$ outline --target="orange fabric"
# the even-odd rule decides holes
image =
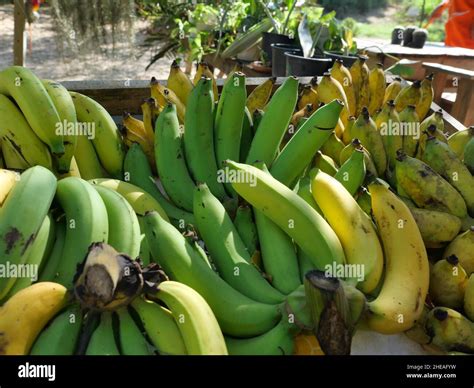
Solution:
[[[474,0],[445,0],[437,7],[431,16],[427,25],[431,24],[436,19],[440,17],[445,9],[448,9],[449,15],[448,20],[445,26],[446,32],[445,44],[449,46],[464,47],[474,49]]]

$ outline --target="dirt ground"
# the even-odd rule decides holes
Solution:
[[[59,46],[52,23],[49,7],[42,7],[39,20],[32,24],[30,34],[27,26],[27,37],[31,36],[31,50],[27,48],[25,64],[41,77],[60,81],[69,80],[101,80],[110,79],[115,80],[132,79],[147,80],[154,76],[159,79],[167,79],[171,59],[166,58],[156,62],[148,71],[144,70],[153,53],[149,52],[143,53],[143,48],[138,47],[145,37],[144,30],[146,23],[140,20],[136,24],[136,32],[134,36],[135,43],[119,50],[114,56],[97,54],[76,56],[65,56]],[[14,26],[13,5],[0,5],[0,70],[12,64],[13,58],[13,30]]]

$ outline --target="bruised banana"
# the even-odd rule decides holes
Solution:
[[[434,137],[429,137],[426,142],[425,151],[423,154],[423,161],[428,164],[431,168],[443,177],[455,188],[460,192],[467,206],[469,213],[474,216],[474,178],[468,169],[457,156],[449,147],[447,144],[440,141]]]
[[[402,152],[398,152],[396,167],[396,177],[397,183],[403,190],[415,203],[419,207],[434,210],[441,210],[452,214],[462,219],[467,216],[467,210],[465,201],[458,191],[453,187],[429,166],[425,163],[415,158],[408,156]]]
[[[164,108],[167,104],[172,104],[176,106],[177,115],[180,124],[184,123],[186,108],[182,101],[179,98],[171,89],[167,88],[160,83],[153,76],[150,83],[151,95],[156,101],[160,108]]]
[[[344,126],[347,124],[348,118],[350,116],[348,106],[348,102],[344,90],[342,86],[336,79],[331,76],[331,73],[325,72],[320,82],[317,87],[318,96],[320,101],[325,104],[328,104],[334,100],[339,100],[343,103],[343,107],[340,113],[341,120]]]
[[[47,146],[39,138],[32,129],[26,120],[23,114],[10,99],[5,96],[0,94],[0,114],[2,118],[0,125],[0,138],[1,142],[7,144],[14,149],[20,158],[30,167],[37,165],[52,169],[52,158]]]
[[[464,296],[463,308],[466,315],[470,320],[474,322],[474,277],[472,274],[466,284]]]
[[[447,351],[457,351],[467,353],[474,353],[474,323],[470,321],[458,312],[452,309],[444,307],[437,307],[431,310],[426,319],[425,328],[428,334],[431,338],[433,344]]]
[[[454,255],[459,259],[460,265],[464,268],[468,275],[474,274],[474,227],[471,227],[470,229],[458,235],[448,246],[445,251],[443,255],[444,258]]]
[[[319,99],[318,94],[315,88],[310,84],[303,86],[301,91],[299,94],[297,106],[298,110],[302,110],[309,105],[316,107],[319,105]]]
[[[56,189],[57,182],[55,177],[50,171],[45,168],[40,166],[36,166],[25,171],[8,195],[0,210],[0,264],[10,263],[10,265],[18,265],[24,263],[31,248],[31,243],[42,224],[50,208]],[[14,285],[16,278],[7,276],[0,278],[0,299],[2,299]]]
[[[431,73],[422,80],[420,90],[421,93],[419,101],[416,105],[416,111],[418,116],[420,120],[424,120],[424,119],[429,111],[434,97],[434,91],[432,86],[432,82],[434,77],[434,73]]]
[[[17,104],[31,127],[36,134],[49,148],[52,154],[60,156],[65,152],[62,136],[58,136],[56,131],[60,118],[57,110],[41,81],[30,69],[20,66],[10,66],[0,72],[0,93],[13,98]]]
[[[372,212],[380,234],[385,255],[385,273],[383,283],[377,298],[368,303],[369,311],[367,317],[368,326],[373,330],[386,334],[402,332],[412,327],[421,316],[429,284],[429,265],[426,251],[422,238],[415,221],[406,205],[383,184],[374,183],[368,186],[372,201]]]

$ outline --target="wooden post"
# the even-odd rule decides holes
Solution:
[[[14,3],[14,65],[23,66],[24,64],[24,57],[25,47],[24,43],[25,17],[25,9],[24,0],[15,0]]]

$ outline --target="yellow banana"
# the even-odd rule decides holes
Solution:
[[[383,273],[383,254],[381,245],[371,219],[367,216],[344,186],[331,176],[320,171],[316,175],[312,181],[311,190],[314,198],[341,242],[348,265],[361,270],[362,278],[357,279],[359,288],[366,294],[372,293],[378,285]]]
[[[35,339],[50,320],[65,306],[67,291],[65,287],[57,283],[45,282],[41,282],[30,286],[18,292],[3,305],[0,309],[0,355],[27,355]]]
[[[386,83],[385,79],[385,75],[382,64],[378,63],[370,72],[369,77],[369,106],[368,104],[369,113],[372,115],[382,107],[383,101],[385,93]]]
[[[175,92],[161,84],[155,77],[152,77],[150,84],[151,91],[151,95],[156,101],[158,105],[163,108],[169,103],[173,103],[176,107],[177,113],[180,124],[183,124],[184,122],[186,108],[183,103],[175,93]]]
[[[85,136],[78,136],[76,146],[74,158],[77,164],[78,168],[80,172],[80,177],[86,180],[97,178],[107,177],[109,175],[105,170],[101,164],[93,146],[92,142]]]
[[[302,119],[308,118],[315,110],[314,105],[312,104],[307,104],[306,106],[294,113],[291,120],[291,124],[292,124],[294,128],[293,133],[299,126],[304,120]],[[284,139],[285,144],[287,143],[289,139]],[[280,144],[280,148],[283,148],[284,144]],[[287,133],[285,135],[289,133],[287,131]]]
[[[459,158],[464,158],[464,149],[469,140],[474,137],[474,126],[469,127],[464,130],[453,133],[448,139],[448,143],[451,149],[456,153]]]
[[[271,77],[266,80],[255,88],[247,97],[246,105],[251,115],[258,109],[263,110],[269,100],[273,90],[276,81],[276,77]]]
[[[0,169],[0,206],[2,206],[9,193],[13,187],[19,179],[20,175],[16,172],[10,170],[4,169]]]
[[[188,77],[181,69],[179,65],[175,59],[171,65],[170,71],[167,83],[167,87],[172,90],[183,103],[186,107],[188,98],[194,86],[190,79]]]
[[[410,85],[401,89],[399,93],[394,100],[397,111],[400,112],[404,110],[408,105],[412,105],[416,106],[419,102],[421,95],[421,81],[415,81]]]
[[[155,116],[154,118],[156,107],[156,100],[152,97],[142,102],[141,107],[143,117],[144,131],[147,138],[150,144],[154,144],[154,132]]]
[[[414,157],[416,154],[418,146],[418,141],[420,137],[420,131],[419,118],[417,114],[415,105],[408,105],[400,112],[399,116],[400,122],[402,126],[403,142],[403,149],[405,153],[409,156]]]
[[[356,102],[357,102],[355,115],[358,116],[361,112],[363,107],[368,107],[370,99],[369,78],[370,71],[366,63],[367,57],[363,56],[359,56],[358,58],[349,69],[351,74],[355,92],[356,96]]]
[[[1,144],[3,158],[5,163],[5,167],[9,169],[18,170],[25,170],[31,167],[25,160],[17,151],[12,144],[6,141],[2,141]]]
[[[471,275],[468,280],[466,284],[465,290],[463,308],[464,306],[464,311],[466,315],[470,320],[474,322],[474,275]]]
[[[307,84],[309,85],[304,85],[299,95],[297,107],[298,107],[298,111],[303,109],[309,104],[317,108],[319,104],[319,99],[317,91],[315,88],[313,88],[311,84]]]
[[[317,91],[319,100],[325,104],[328,104],[334,100],[337,99],[343,102],[344,106],[340,116],[342,122],[345,126],[349,118],[348,103],[347,98],[343,88],[339,82],[331,76],[331,73],[325,72],[320,82],[317,87]]]
[[[146,127],[143,121],[137,119],[128,113],[125,113],[123,117],[124,132],[124,140],[125,144],[129,147],[134,143],[138,143],[147,157],[149,163],[152,169],[156,169],[155,155],[154,150],[154,133],[152,139],[147,133]]]
[[[197,84],[202,77],[208,78],[212,80],[212,85],[214,101],[216,102],[219,100],[219,96],[218,91],[216,79],[215,80],[213,69],[212,71],[208,63],[204,62],[200,62],[198,65],[196,73],[193,82],[194,85],[198,85]]]
[[[469,276],[474,272],[474,227],[471,227],[470,229],[462,233],[455,238],[448,246],[445,251],[443,255],[444,259],[454,254],[458,258],[461,265]]]
[[[333,78],[334,78],[340,83],[344,90],[346,95],[348,104],[348,108],[350,116],[354,116],[356,112],[356,108],[357,106],[355,92],[351,74],[349,70],[343,64],[342,60],[336,60],[333,65],[330,71]]]
[[[372,212],[375,219],[382,242],[385,255],[386,265],[384,280],[380,292],[374,301],[368,302],[369,312],[367,318],[368,326],[373,330],[386,334],[402,332],[412,327],[422,314],[425,299],[428,291],[429,281],[429,267],[427,255],[422,238],[415,221],[408,208],[402,201],[385,186],[376,182],[368,186],[372,201]]]
[[[444,259],[440,260],[434,264],[431,270],[429,293],[431,299],[436,305],[443,306],[455,309],[460,309],[463,305],[465,289],[467,283],[468,277],[465,270],[459,264],[459,260],[454,254]]]
[[[433,78],[435,74],[431,73],[421,82],[421,86],[420,90],[421,94],[420,98],[416,106],[416,111],[418,115],[420,120],[424,120],[424,119],[429,111],[432,103],[433,102],[434,92],[432,85]]]
[[[395,79],[386,87],[384,96],[383,103],[384,104],[391,100],[394,100],[401,90],[402,86],[401,85],[401,78],[399,77],[395,77]]]

